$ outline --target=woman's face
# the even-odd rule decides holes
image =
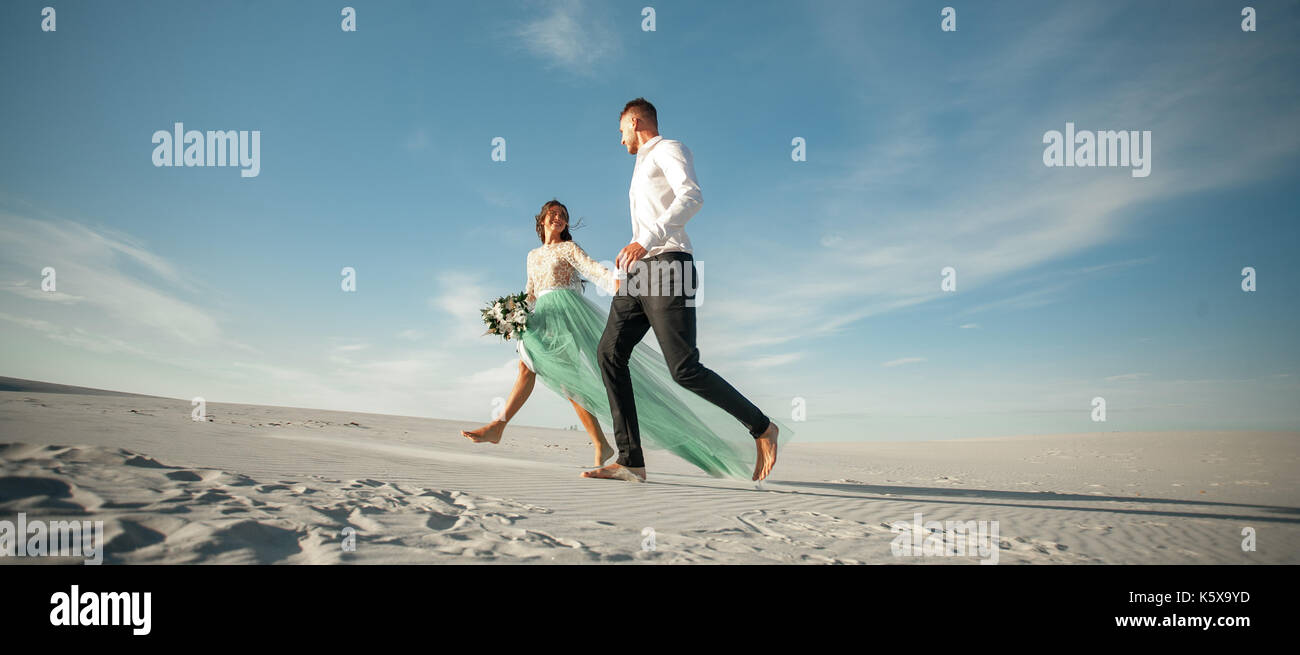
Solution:
[[[547,242],[558,241],[560,236],[567,227],[567,222],[562,211],[558,208],[553,207],[549,210],[547,215],[543,222]]]

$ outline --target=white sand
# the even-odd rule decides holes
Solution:
[[[1300,495],[1296,478],[1300,433],[1121,433],[899,443],[815,444],[795,442],[784,448],[767,487],[710,478],[666,453],[649,452],[649,484],[578,478],[592,458],[585,432],[511,426],[501,445],[473,444],[457,434],[470,423],[320,410],[208,403],[209,422],[192,421],[188,401],[152,397],[51,393],[44,389],[0,391],[0,452],[0,518],[104,520],[106,563],[362,563],[473,562],[976,563],[985,557],[899,557],[892,554],[890,525],[922,513],[924,521],[998,521],[998,563],[1137,563],[1141,564],[1300,563]],[[349,525],[356,533],[356,551],[343,551],[340,532]],[[1256,533],[1257,551],[1242,552],[1243,527]],[[646,550],[645,528],[654,529],[655,550]],[[0,563],[32,562],[34,558],[0,557]]]

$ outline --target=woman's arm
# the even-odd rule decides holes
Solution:
[[[526,266],[526,271],[527,279],[525,293],[527,302],[531,305],[535,303],[536,299],[533,278],[531,270]]]
[[[594,260],[579,246],[574,242],[570,241],[563,247],[562,252],[566,260],[584,277],[601,286],[612,294],[617,292],[619,282],[615,273]]]

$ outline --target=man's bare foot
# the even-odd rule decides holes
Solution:
[[[777,439],[779,431],[775,423],[771,423],[766,431],[755,440],[757,451],[756,467],[752,479],[754,481],[761,481],[769,475],[776,462],[777,452]]]
[[[584,471],[580,476],[586,478],[615,479],[627,481],[646,482],[646,471],[644,467],[626,467],[613,463],[602,467],[588,471]]]
[[[500,441],[506,424],[501,421],[495,421],[475,430],[469,431],[461,431],[461,435],[477,443],[484,443],[484,442],[496,444]]]
[[[605,443],[599,445],[595,454],[595,467],[600,467],[611,458],[617,455],[617,450]]]

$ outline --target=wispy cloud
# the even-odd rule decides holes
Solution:
[[[1056,302],[1060,293],[1070,285],[1068,283],[1062,282],[1045,287],[1016,294],[1005,298],[971,307],[962,311],[957,315],[966,315],[994,310],[1014,310],[1041,307]]]
[[[616,32],[595,8],[580,0],[565,0],[549,5],[546,13],[517,25],[511,34],[526,51],[542,60],[549,67],[557,67],[580,75],[591,76],[620,51],[620,43]]]
[[[905,357],[881,363],[883,367],[895,367],[903,365],[927,361],[926,358],[916,357]]]
[[[519,359],[510,359],[499,365],[470,373],[459,377],[461,383],[478,388],[484,388],[487,392],[502,395],[507,391],[518,375]]]
[[[440,273],[436,278],[438,289],[437,294],[429,299],[430,306],[441,311],[451,327],[443,335],[451,336],[460,341],[481,344],[484,328],[480,311],[485,304],[495,296],[490,294],[486,285],[478,275],[459,272]]]
[[[62,344],[98,353],[123,353],[155,360],[159,359],[151,351],[138,347],[120,339],[91,333],[82,328],[64,326],[49,321],[0,312],[0,319],[33,331],[39,332],[48,338]]]
[[[1072,286],[1089,275],[1145,265],[1151,257],[1122,260],[1075,270],[1050,270],[1063,261],[1132,235],[1152,203],[1266,179],[1287,170],[1283,163],[1300,151],[1300,133],[1287,123],[1300,108],[1293,81],[1275,67],[1249,64],[1295,54],[1295,46],[1273,47],[1274,52],[1230,47],[1240,31],[1200,36],[1192,57],[1140,57],[1141,43],[1125,43],[1085,59],[1071,56],[1090,42],[1104,42],[1120,7],[1062,8],[1028,18],[1019,38],[974,53],[946,71],[951,84],[899,82],[879,43],[862,36],[861,25],[879,25],[863,7],[838,5],[824,16],[822,39],[846,61],[846,87],[860,90],[863,109],[882,121],[827,167],[825,177],[801,180],[823,204],[808,211],[823,218],[824,234],[813,248],[786,248],[782,264],[730,275],[726,291],[709,299],[745,325],[744,338],[721,344],[731,357],[755,356],[797,334],[804,340],[835,334],[867,318],[936,302],[951,302],[956,316],[1008,309],[1032,309],[1067,299]],[[1099,117],[1092,129],[1151,129],[1156,143],[1152,176],[1134,180],[1126,170],[1046,169],[1041,162],[1043,131],[1063,128],[1065,121]],[[1204,136],[1238,123],[1239,97],[1257,97],[1262,91],[1281,104],[1252,103],[1259,124],[1207,148]],[[1044,82],[1064,76],[1089,83],[1040,103],[1006,103],[1005,98],[1041,97]],[[957,294],[940,291],[940,270],[951,265],[958,273]],[[763,298],[741,313],[734,313],[726,298]],[[967,116],[971,124],[954,131],[954,116]],[[985,300],[994,288],[1008,293],[1003,299]],[[1124,78],[1112,84],[1114,70],[1125,70]],[[969,107],[992,108],[972,115]],[[1018,284],[1032,276],[1033,287]]]
[[[0,283],[0,287],[9,292],[25,298],[47,302],[52,302],[66,304],[72,304],[84,300],[84,297],[78,296],[55,290],[47,291],[29,285],[24,281]]]
[[[238,347],[236,343],[226,340],[216,318],[196,303],[181,298],[182,293],[194,294],[197,290],[196,284],[180,274],[170,262],[128,236],[105,229],[95,229],[67,220],[36,220],[5,213],[0,215],[0,243],[9,254],[0,266],[0,274],[14,281],[3,287],[23,298],[42,298],[35,295],[42,269],[54,267],[58,290],[77,300],[74,304],[86,308],[122,327],[146,331],[153,338],[165,338],[191,345],[224,343]]]
[[[789,364],[802,359],[804,353],[800,352],[794,352],[775,355],[758,357],[746,360],[741,367],[751,369],[767,369]]]
[[[1107,382],[1126,382],[1135,381],[1145,377],[1149,377],[1150,373],[1129,373],[1120,375],[1110,376],[1103,379]]]

